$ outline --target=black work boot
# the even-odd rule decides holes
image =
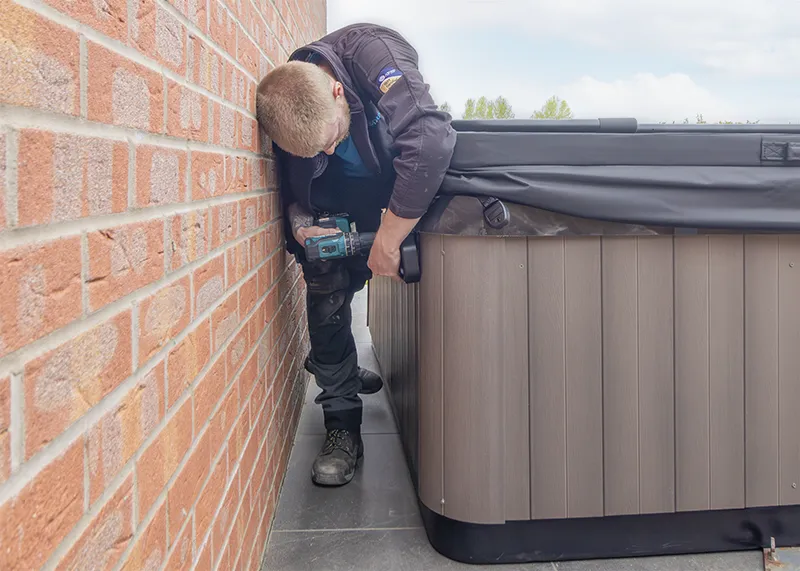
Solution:
[[[360,394],[374,394],[380,391],[383,386],[382,378],[377,374],[364,368],[358,367],[358,377],[361,383]],[[310,363],[310,355],[308,355],[304,363],[304,368],[310,373],[314,374],[314,372],[311,368]]]
[[[315,484],[323,486],[341,486],[350,482],[354,476],[359,458],[363,457],[363,443],[361,437],[352,432],[341,429],[328,430],[324,444],[312,467],[312,480]]]
[[[373,394],[379,392],[383,386],[383,382],[380,376],[377,374],[364,368],[358,367],[358,376],[361,382],[361,388],[359,391],[360,394]]]

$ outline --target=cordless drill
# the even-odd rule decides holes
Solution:
[[[375,232],[358,233],[354,225],[350,223],[346,215],[339,214],[332,216],[317,219],[314,224],[322,228],[335,229],[340,233],[324,236],[315,236],[307,238],[304,245],[306,252],[306,256],[309,261],[315,261],[335,259],[364,254],[368,252],[374,242]]]
[[[309,261],[322,261],[367,254],[373,245],[376,232],[357,232],[354,224],[350,223],[346,214],[339,214],[332,216],[316,219],[315,225],[324,228],[337,229],[340,233],[324,236],[314,236],[306,239],[304,245],[306,257]],[[401,254],[400,275],[406,283],[413,283],[420,280],[420,269],[418,248],[416,234],[412,232],[401,245],[400,254]]]

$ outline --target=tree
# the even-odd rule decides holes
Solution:
[[[485,96],[482,96],[476,100],[472,98],[468,99],[465,106],[464,119],[505,119],[514,118],[514,114],[511,106],[507,99],[501,96],[493,100],[489,99]]]
[[[559,120],[572,119],[573,115],[572,111],[566,101],[562,100],[556,96],[553,96],[548,99],[539,111],[534,112],[532,119],[554,119]]]
[[[452,111],[450,106],[448,102],[445,101],[445,102],[438,106],[438,110],[448,113],[452,114]]]

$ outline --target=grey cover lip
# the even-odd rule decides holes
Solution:
[[[533,121],[454,121],[459,130],[455,153],[439,191],[442,196],[491,196],[514,203],[566,215],[624,224],[760,231],[800,231],[800,164],[787,149],[786,157],[765,158],[764,150],[784,146],[790,150],[800,145],[800,126],[718,125],[698,126],[640,125],[632,132],[602,131],[590,122],[548,121],[546,126]],[[615,120],[618,127],[632,126]]]

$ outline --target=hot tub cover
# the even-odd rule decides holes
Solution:
[[[443,203],[432,207],[438,217],[435,223],[430,215],[421,228],[442,227],[442,217],[454,196],[493,197],[510,204],[532,208],[527,215],[541,217],[543,212],[581,219],[621,224],[618,233],[661,233],[667,227],[782,232],[800,230],[800,125],[640,125],[633,119],[551,121],[525,120],[453,120],[458,137],[454,155],[438,194]],[[471,208],[463,202],[456,202],[457,208]],[[532,224],[521,224],[530,230]]]

